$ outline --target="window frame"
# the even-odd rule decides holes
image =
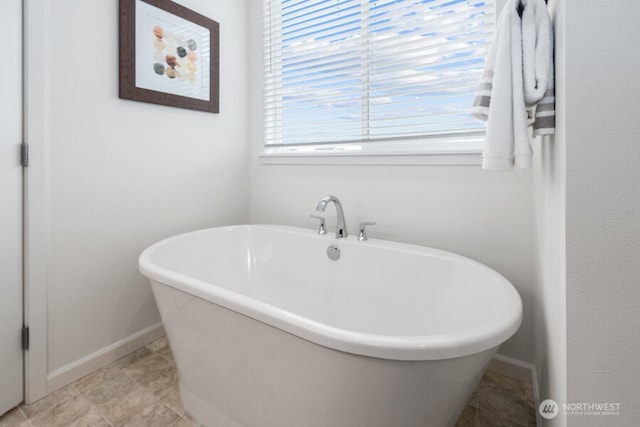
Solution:
[[[295,144],[268,144],[264,139],[259,159],[262,164],[271,165],[324,165],[471,165],[480,165],[482,161],[482,152],[484,144],[484,131],[461,131],[456,132],[407,138],[392,138],[377,140],[350,142]],[[502,0],[494,0],[494,15],[497,4]],[[266,120],[263,114],[263,137]],[[264,18],[265,7],[262,12]]]

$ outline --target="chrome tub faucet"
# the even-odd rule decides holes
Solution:
[[[335,196],[330,195],[326,196],[319,201],[317,205],[316,210],[320,212],[324,212],[327,205],[331,202],[333,202],[335,206],[337,215],[336,238],[337,239],[349,237],[348,236],[347,230],[345,222],[344,214],[341,203]]]

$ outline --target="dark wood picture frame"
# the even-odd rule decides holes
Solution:
[[[119,0],[120,27],[119,32],[119,98],[125,99],[208,112],[219,113],[219,23],[169,0]],[[209,57],[209,100],[206,100],[136,86],[136,61],[140,60],[136,55],[136,2],[143,2],[209,30],[210,34]],[[154,42],[151,34],[150,43]],[[167,65],[166,69],[173,68]],[[185,49],[181,48],[183,54]]]

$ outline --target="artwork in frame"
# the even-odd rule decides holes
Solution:
[[[219,23],[169,0],[119,0],[120,25],[119,98],[215,113],[219,113]]]

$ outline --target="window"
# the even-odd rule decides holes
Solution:
[[[416,140],[440,150],[455,147],[478,147],[485,124],[468,114],[482,72],[494,25],[494,0],[264,0],[264,106],[265,146],[304,153],[331,147],[346,153],[373,146],[397,148],[412,145]]]

